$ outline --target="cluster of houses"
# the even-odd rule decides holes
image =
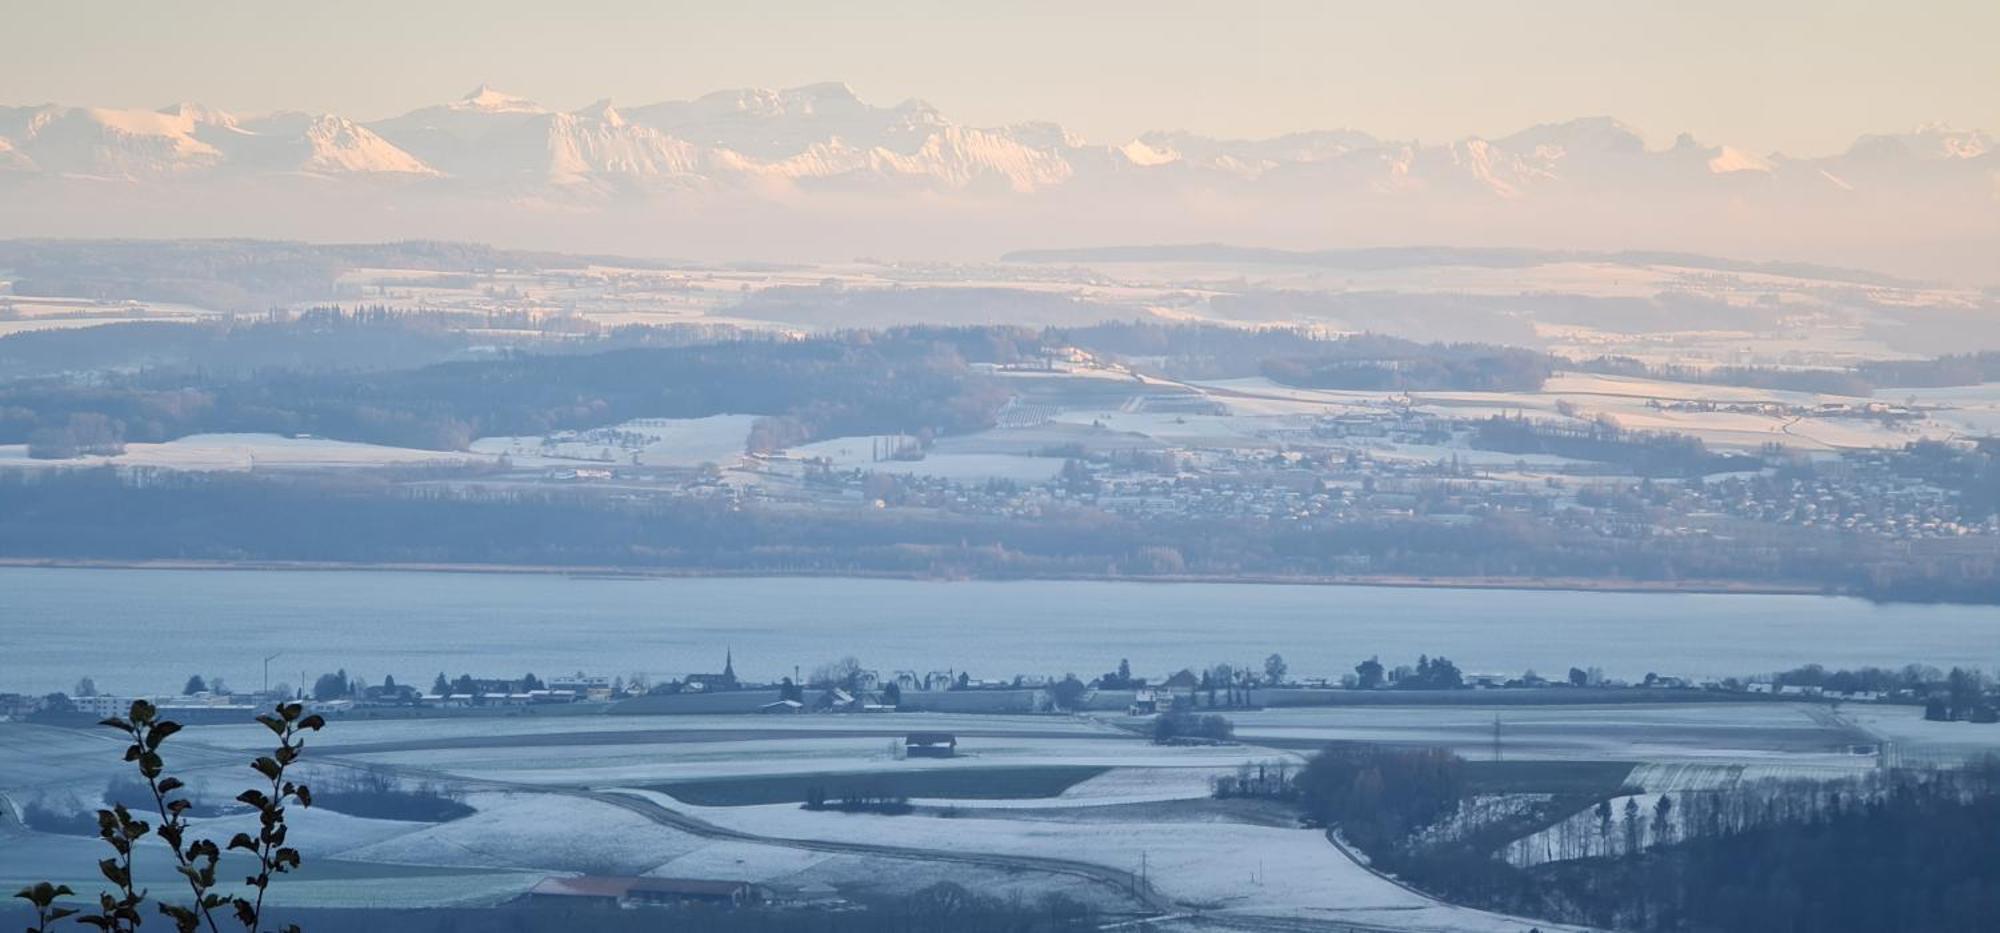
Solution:
[[[620,713],[881,713],[904,711],[963,713],[1030,713],[1069,710],[1123,711],[1134,716],[1214,706],[1289,706],[1347,702],[1353,692],[1448,686],[1471,690],[1534,690],[1668,691],[1739,694],[1822,701],[1923,703],[1939,691],[1932,684],[1892,690],[1840,689],[1775,680],[1701,680],[1652,674],[1630,683],[1573,668],[1566,679],[1550,680],[1529,672],[1520,675],[1468,672],[1444,685],[1412,680],[1412,668],[1377,669],[1373,688],[1349,674],[1336,679],[1253,674],[1247,665],[1222,674],[1181,670],[1157,682],[1131,676],[1126,668],[1086,683],[1028,676],[986,681],[957,670],[899,670],[886,675],[850,664],[838,683],[807,686],[789,677],[776,684],[750,683],[738,677],[729,651],[719,673],[698,673],[652,688],[611,677],[577,674],[541,679],[439,678],[429,692],[389,680],[380,685],[343,684],[340,696],[307,701],[318,712],[388,707],[447,710],[619,702]],[[0,694],[0,721],[55,715],[94,720],[125,714],[137,697],[79,691],[79,696]],[[183,696],[144,696],[176,720],[189,723],[244,721],[282,696],[201,691]],[[2000,697],[1988,691],[1975,703],[1960,703],[1949,718],[1993,722]]]
[[[246,695],[203,693],[193,695],[146,697],[105,694],[71,696],[64,694],[33,696],[15,693],[0,693],[0,721],[21,721],[45,715],[69,716],[94,720],[127,715],[135,701],[143,699],[154,704],[168,718],[184,723],[227,722],[245,721],[257,712],[259,698]]]

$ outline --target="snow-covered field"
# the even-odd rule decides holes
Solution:
[[[2000,411],[1978,391],[1962,394],[1942,389],[1926,400],[1950,407],[1925,420],[1895,427],[1873,419],[1794,418],[1788,415],[1721,411],[1674,411],[1667,407],[1679,402],[1810,407],[1826,404],[1866,404],[1870,399],[1802,392],[1701,384],[1584,373],[1557,373],[1537,392],[1327,390],[1287,387],[1261,377],[1210,381],[1193,384],[1214,391],[1234,416],[1216,416],[1203,430],[1213,436],[1256,436],[1274,417],[1286,415],[1331,415],[1406,406],[1412,411],[1460,420],[1519,415],[1546,420],[1586,422],[1606,416],[1625,429],[1686,434],[1723,449],[1752,449],[1771,442],[1811,451],[1898,446],[1920,438],[1941,438],[1988,423],[2000,424]],[[1903,401],[1903,390],[1881,392],[1882,400]],[[1135,430],[1151,435],[1143,421],[1131,421]]]
[[[1869,755],[1851,755],[1844,758],[1796,762],[1786,761],[1715,764],[1692,762],[1650,763],[1637,766],[1626,779],[1627,785],[1653,794],[1722,789],[1742,784],[1768,780],[1835,780],[1855,776],[1877,768],[1877,758]]]
[[[686,806],[654,792],[628,791],[727,827],[770,837],[872,843],[954,851],[1069,858],[1137,873],[1143,868],[1151,882],[1172,898],[1210,910],[1278,914],[1367,923],[1394,922],[1400,930],[1519,930],[1518,922],[1477,911],[1441,906],[1375,876],[1339,852],[1320,831],[1219,823],[1192,831],[1186,826],[1139,821],[1093,826],[1087,833],[1070,823],[969,817],[881,816],[806,811],[794,805],[709,808]]]
[[[1968,760],[2000,754],[2000,726],[1964,722],[1934,722],[1923,719],[1923,708],[1912,706],[1855,705],[1842,706],[1840,717],[1886,744],[1891,758],[1903,764],[1950,766]]]
[[[302,903],[485,903],[511,896],[547,873],[656,874],[909,891],[935,880],[977,881],[1030,897],[1058,889],[1088,899],[1113,897],[1103,886],[1045,873],[800,850],[784,840],[859,842],[959,852],[1075,859],[1121,871],[1145,870],[1154,885],[1181,903],[1232,914],[1309,917],[1421,930],[1519,930],[1517,922],[1429,901],[1365,870],[1316,831],[1213,818],[1193,825],[1159,818],[1157,807],[1208,796],[1210,779],[1245,763],[1299,758],[1320,741],[1349,740],[1443,745],[1480,758],[1489,753],[1497,714],[1506,758],[1633,761],[1640,800],[1767,777],[1831,777],[1864,772],[1876,759],[1846,751],[1866,735],[1813,705],[1772,703],[1282,708],[1231,713],[1242,746],[1161,748],[1112,728],[1104,717],[891,714],[876,716],[511,716],[393,720],[337,719],[307,754],[323,768],[366,762],[525,785],[615,787],[712,823],[771,841],[719,841],[652,823],[605,802],[527,789],[469,791],[473,815],[441,825],[405,823],[310,810],[296,824],[308,858],[350,873],[393,873],[395,865],[439,874],[377,886],[302,879],[288,896]],[[918,813],[895,817],[806,811],[796,805],[697,806],[646,788],[678,781],[766,775],[1087,764],[1110,769],[1049,798],[1030,800],[920,799]],[[0,752],[29,751],[0,761],[0,790],[60,785],[64,769],[90,759],[115,770],[114,743],[83,733],[11,725],[0,727]],[[1870,706],[1841,710],[1856,727],[1928,747],[1979,749],[2000,745],[2000,736],[1972,725],[1923,723],[1912,709]],[[179,740],[201,776],[218,779],[267,738],[260,726],[194,726]],[[898,760],[891,744],[909,730],[957,733],[962,757],[946,760]],[[86,841],[16,832],[10,848],[57,861],[88,854]],[[1549,858],[1559,839],[1549,833],[1521,844],[1521,859]],[[0,856],[0,881],[13,879],[38,863]],[[248,817],[205,820],[204,828],[229,833]]]
[[[1533,759],[1737,763],[1835,764],[1852,760],[1846,748],[1855,738],[1847,731],[1815,720],[1804,706],[1784,703],[1675,703],[1650,705],[1332,707],[1267,709],[1232,715],[1238,737],[1245,742],[1278,741],[1294,744],[1337,740],[1442,746],[1476,758],[1491,755],[1495,720],[1499,720],[1503,757]]]
[[[162,443],[130,443],[122,454],[111,456],[87,456],[65,460],[39,460],[28,458],[26,445],[0,445],[0,467],[89,467],[111,465],[198,471],[230,471],[283,468],[325,468],[409,464],[485,462],[493,458],[470,453],[412,449],[308,437],[288,437],[274,434],[228,433],[191,435]]]
[[[725,414],[692,419],[637,419],[599,429],[544,436],[495,436],[479,438],[471,446],[472,452],[494,458],[505,455],[517,466],[549,467],[562,466],[588,466],[598,462],[625,465],[692,467],[710,463],[727,466],[742,457],[755,415]]]
[[[1100,738],[960,738],[960,756],[950,759],[897,760],[892,751],[899,737],[875,736],[591,746],[470,748],[372,753],[345,757],[376,764],[433,768],[462,776],[521,783],[595,786],[612,783],[649,783],[759,775],[839,773],[1059,765],[1114,767],[1232,768],[1243,762],[1272,757],[1272,752],[1241,747],[1197,748],[1160,748],[1141,741]]]
[[[349,849],[341,858],[372,863],[447,866],[469,869],[518,869],[531,880],[549,872],[738,879],[777,885],[829,884],[841,889],[863,888],[890,893],[908,893],[933,882],[950,879],[966,885],[994,885],[1031,899],[1055,890],[1101,903],[1108,893],[1081,880],[1039,872],[1012,872],[959,865],[935,865],[916,860],[828,853],[759,842],[707,839],[637,818],[630,812],[601,802],[565,796],[510,793],[477,793],[466,798],[478,811],[473,816]]]
[[[333,754],[346,747],[394,742],[426,743],[493,739],[505,745],[510,737],[549,735],[567,736],[669,731],[681,733],[728,732],[731,738],[756,739],[760,734],[810,732],[835,737],[850,733],[949,731],[960,735],[1028,731],[1093,739],[1119,735],[1103,724],[1087,718],[1059,716],[1020,716],[906,712],[863,715],[760,716],[723,714],[658,716],[614,715],[569,715],[455,716],[406,719],[337,718],[313,744]],[[255,723],[188,726],[185,736],[204,744],[227,748],[257,748],[267,743],[269,732]]]

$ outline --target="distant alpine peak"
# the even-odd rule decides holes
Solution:
[[[860,102],[859,96],[849,84],[839,81],[828,81],[804,85],[780,92],[784,95],[799,99],[820,101]]]
[[[541,113],[546,112],[540,105],[528,99],[500,92],[486,83],[482,83],[450,106],[454,109],[493,113]]]
[[[1493,141],[1509,150],[1524,152],[1542,150],[1640,153],[1645,150],[1644,136],[1636,129],[1614,117],[1600,115],[1537,125]]]
[[[1945,122],[1919,124],[1912,136],[1931,142],[1937,155],[1947,158],[1975,158],[1995,150],[1995,139],[1985,132],[1976,130],[1960,130]]]
[[[726,88],[695,98],[617,107],[607,98],[577,109],[550,108],[482,83],[461,98],[363,124],[337,116],[279,111],[239,117],[193,102],[148,111],[79,107],[0,107],[0,169],[10,185],[24,177],[186,180],[261,175],[387,178],[430,177],[423,190],[538,197],[537,185],[556,182],[563,198],[603,197],[609,192],[707,190],[795,196],[819,192],[883,194],[919,190],[1029,193],[1062,187],[1079,193],[1198,192],[1281,198],[1462,199],[1468,204],[1623,193],[1635,198],[1738,197],[1752,191],[1801,198],[1836,190],[1867,190],[1882,200],[1907,192],[1962,189],[1990,199],[2000,184],[2000,146],[1990,134],[1938,126],[1861,138],[1846,152],[1806,158],[1761,154],[1684,134],[1654,148],[1633,126],[1604,115],[1544,123],[1509,134],[1430,142],[1389,140],[1345,128],[1244,139],[1180,132],[1149,132],[1118,145],[1092,143],[1053,122],[961,123],[919,98],[884,106],[865,101],[846,83],[825,82],[782,88]]]
[[[227,112],[198,103],[184,101],[159,109],[158,113],[184,120],[192,124],[205,124],[223,126],[235,126],[238,122],[235,116]]]
[[[574,112],[574,116],[595,120],[614,127],[623,127],[627,122],[614,106],[610,98],[604,98]]]

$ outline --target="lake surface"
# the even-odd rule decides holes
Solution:
[[[2000,608],[1887,604],[1826,597],[1112,582],[955,582],[822,578],[605,579],[555,575],[416,572],[0,568],[0,693],[68,690],[84,675],[108,693],[176,691],[191,673],[223,677],[237,689],[260,686],[263,656],[283,652],[271,665],[271,681],[296,684],[340,667],[377,683],[385,675],[427,687],[436,673],[512,676],[576,671],[661,678],[719,669],[729,649],[742,676],[770,680],[850,653],[875,670],[962,670],[987,679],[1030,673],[1095,675],[1127,658],[1142,676],[1219,662],[1258,665],[1272,651],[1285,655],[1295,676],[1337,676],[1371,654],[1394,666],[1424,653],[1449,656],[1467,671],[1562,674],[1571,666],[1598,666],[1614,676],[1755,674],[1815,661],[1832,667],[1868,664],[2000,665]]]

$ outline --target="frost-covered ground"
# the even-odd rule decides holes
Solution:
[[[1968,750],[2000,745],[2000,729],[1922,722],[1914,708],[1849,706],[1838,720],[1818,705],[1767,702],[1533,706],[1450,706],[1285,708],[1232,712],[1241,746],[1160,748],[1110,726],[1114,718],[908,714],[869,716],[504,716],[395,720],[337,719],[307,755],[323,768],[365,763],[524,784],[520,790],[470,789],[473,816],[438,825],[364,819],[315,810],[297,824],[309,858],[360,876],[406,866],[429,873],[436,903],[475,903],[504,898],[549,873],[642,874],[750,879],[783,886],[823,883],[845,890],[908,891],[946,879],[1034,898],[1053,890],[1104,903],[1116,894],[1085,881],[1047,873],[802,850],[784,840],[858,842],[981,854],[1075,859],[1125,872],[1144,867],[1153,883],[1178,902],[1233,914],[1321,918],[1418,930],[1522,930],[1519,922],[1435,903],[1362,869],[1319,833],[1222,809],[1181,821],[1167,808],[1202,807],[1212,778],[1246,763],[1299,759],[1323,741],[1346,740],[1441,745],[1481,759],[1489,754],[1496,713],[1507,759],[1639,761],[1631,782],[1644,809],[1658,797],[1762,778],[1845,776],[1875,766],[1875,757],[1847,753],[1873,733],[1917,745]],[[795,773],[841,773],[1087,764],[1110,769],[1049,798],[1025,800],[920,799],[918,813],[893,817],[806,811],[794,804],[700,807],[645,788],[677,781]],[[70,763],[101,758],[114,743],[73,731],[0,727],[0,750],[46,748],[0,763],[0,788],[46,786]],[[654,823],[605,802],[527,789],[535,785],[622,788],[703,820],[770,840],[714,841]],[[194,726],[180,739],[211,781],[228,777],[236,754],[265,742],[260,726]],[[299,884],[293,897],[421,903],[417,878],[384,885]],[[898,760],[891,743],[913,730],[957,733],[963,756],[947,760]],[[1522,840],[1513,856],[1528,862],[1562,856],[1588,826]],[[29,849],[54,862],[89,853],[83,841],[31,834]],[[0,861],[0,880],[10,880],[38,861]],[[232,832],[247,816],[207,820],[216,833]]]
[[[709,463],[727,466],[742,457],[755,415],[725,414],[692,419],[638,419],[598,429],[545,436],[493,436],[480,438],[471,445],[472,452],[493,457],[504,455],[517,467],[573,467],[604,463],[626,465],[691,467]]]
[[[1892,760],[1902,764],[1951,766],[1971,759],[2000,754],[2000,726],[1965,722],[1936,722],[1924,720],[1922,707],[1850,704],[1840,708],[1839,716],[1884,743]]]
[[[1119,766],[1070,787],[1054,798],[1005,800],[912,800],[913,803],[969,809],[1042,809],[1058,807],[1095,807],[1208,798],[1212,793],[1212,782],[1215,778],[1235,773],[1235,766],[1191,766]]]
[[[2000,434],[2000,382],[1969,386],[1906,388],[1886,388],[1878,391],[1877,396],[1885,400],[1900,402],[1913,399],[1922,405],[1941,407],[1931,415],[1934,420],[1953,426],[1966,435],[1985,435]]]
[[[836,737],[846,734],[902,733],[918,731],[940,731],[966,735],[1025,732],[1084,738],[1118,737],[1124,734],[1093,719],[1062,716],[1017,716],[938,713],[890,713],[859,715],[758,716],[754,715],[541,715],[523,713],[499,716],[449,716],[407,719],[336,718],[314,744],[332,753],[348,747],[386,743],[489,741],[508,745],[514,737],[608,735],[663,732],[712,736],[716,741],[805,732]],[[269,733],[261,725],[249,724],[191,725],[185,734],[200,743],[227,748],[255,748],[265,744]]]
[[[1751,763],[1841,764],[1854,758],[1846,749],[1856,739],[1851,731],[1816,720],[1802,704],[1772,703],[1680,703],[1639,705],[1333,707],[1268,709],[1231,715],[1239,738],[1247,742],[1269,741],[1295,745],[1334,740],[1442,746],[1474,758],[1491,756],[1495,719],[1499,719],[1503,757],[1531,759]]]
[[[1340,853],[1319,831],[1233,824],[1170,825],[1147,822],[1093,825],[1083,832],[1074,823],[965,817],[885,816],[813,812],[791,805],[714,808],[689,807],[657,793],[630,791],[730,828],[772,837],[873,843],[954,851],[1075,859],[1135,873],[1144,869],[1152,883],[1171,898],[1211,910],[1310,917],[1366,923],[1389,923],[1408,930],[1520,930],[1519,922],[1472,910],[1439,905],[1375,876]]]
[[[5,794],[19,807],[46,796],[95,804],[112,777],[132,774],[132,766],[120,760],[127,743],[109,729],[68,729],[0,721],[0,794]],[[169,760],[171,770],[198,786],[213,774],[218,781],[229,777],[228,768],[241,768],[241,775],[251,775],[244,756],[202,748],[179,746]]]
[[[39,460],[28,458],[25,445],[0,445],[0,467],[91,467],[109,464],[197,471],[235,471],[257,469],[354,467],[405,464],[488,462],[491,458],[476,454],[403,448],[316,438],[248,433],[195,434],[162,443],[128,443],[124,453],[112,456],[87,456],[64,460]]]
[[[1270,751],[1245,747],[1163,748],[1137,741],[1108,738],[962,738],[958,758],[898,760],[891,750],[900,737],[866,736],[711,742],[673,742],[595,746],[461,748],[348,755],[349,759],[384,765],[431,768],[466,777],[523,783],[600,786],[611,783],[646,783],[759,775],[960,769],[1054,765],[1115,767],[1226,768],[1275,755]]]
[[[425,769],[485,780],[569,786],[683,781],[757,775],[1069,766],[1104,767],[1110,771],[1071,787],[1057,798],[1025,801],[920,801],[955,806],[1035,806],[1137,803],[1207,796],[1211,777],[1248,765],[1299,755],[1255,746],[1161,747],[1095,719],[1083,717],[904,713],[857,716],[668,716],[456,717],[407,720],[338,719],[314,743],[314,757],[351,763]],[[895,753],[903,735],[927,730],[957,734],[960,754],[952,759],[902,759]],[[191,726],[187,740],[222,748],[256,748],[268,735],[256,725]]]
[[[383,863],[489,869],[522,869],[528,872],[643,875],[745,880],[784,886],[828,884],[840,889],[860,888],[885,893],[908,893],[935,881],[950,880],[969,885],[995,885],[1030,899],[1057,891],[1103,903],[1105,892],[1077,879],[1040,872],[1012,872],[957,865],[933,865],[916,860],[828,853],[757,842],[707,839],[639,819],[629,811],[600,802],[566,796],[512,793],[475,793],[466,798],[478,810],[473,816],[350,849],[341,858]]]
[[[1838,759],[1717,764],[1694,762],[1650,763],[1636,766],[1626,780],[1628,786],[1651,793],[1669,793],[1723,789],[1746,783],[1768,780],[1834,780],[1852,777],[1877,768],[1877,758],[1869,755],[1851,755]]]
[[[1233,416],[1213,416],[1201,427],[1200,436],[1237,438],[1261,436],[1274,426],[1277,415],[1310,416],[1386,410],[1392,406],[1454,419],[1522,415],[1547,420],[1585,423],[1606,416],[1626,429],[1687,434],[1725,449],[1755,448],[1773,442],[1803,450],[1821,451],[1852,448],[1895,447],[1920,438],[1942,438],[2000,420],[1989,394],[1972,387],[1921,396],[1927,403],[1945,407],[1925,420],[1893,425],[1869,418],[1795,418],[1788,415],[1750,412],[1670,410],[1676,402],[1708,402],[1724,405],[1772,405],[1810,408],[1825,404],[1864,405],[1872,399],[1803,392],[1725,386],[1581,373],[1558,373],[1537,392],[1326,390],[1289,387],[1261,377],[1195,382],[1229,408]],[[1127,429],[1156,436],[1145,420],[1126,414]],[[1877,393],[1883,401],[1904,401],[1904,389]],[[1460,451],[1461,460],[1477,455]]]
[[[595,801],[560,795],[482,792],[468,795],[465,801],[477,810],[472,816],[440,824],[423,826],[391,838],[358,842],[338,853],[344,858],[385,863],[488,868],[511,868],[607,874],[638,874],[705,845],[707,840],[636,818],[628,811]]]

